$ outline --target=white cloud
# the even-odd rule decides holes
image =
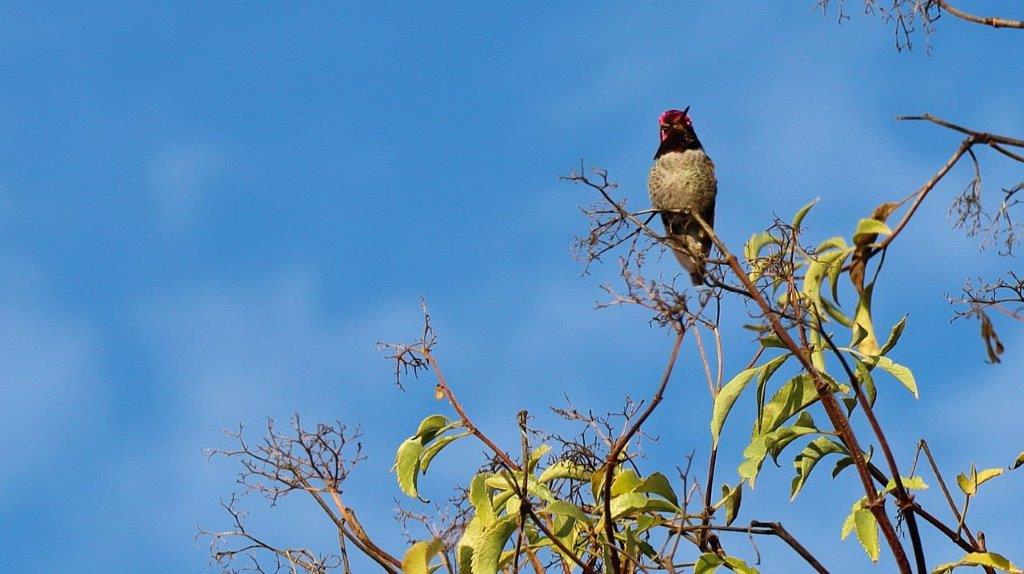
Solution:
[[[198,215],[198,209],[204,194],[223,170],[226,162],[222,153],[208,142],[192,141],[168,144],[157,153],[150,166],[151,183],[161,224],[166,232],[174,235],[182,233],[191,227]]]
[[[92,432],[101,414],[98,395],[101,389],[97,375],[95,337],[88,328],[71,319],[44,297],[48,282],[34,267],[19,261],[3,258],[0,262],[0,352],[0,379],[3,383],[3,398],[0,403],[0,448],[6,462],[0,467],[0,492],[14,496],[40,473],[60,465],[57,458],[67,455]]]

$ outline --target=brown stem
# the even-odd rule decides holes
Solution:
[[[926,441],[922,438],[919,444],[919,448],[924,452],[938,483],[951,510],[958,523],[962,525],[962,531],[964,532],[971,544],[977,547],[977,542],[970,530],[966,525],[953,499],[934,458]]]
[[[884,509],[884,499],[879,498],[873,484],[856,437],[849,421],[832,392],[829,384],[811,362],[808,356],[781,324],[777,315],[762,294],[752,282],[737,260],[714,231],[698,213],[689,214],[698,222],[725,257],[728,265],[766,317],[774,333],[793,354],[813,380],[822,405],[834,428],[836,433],[848,451],[856,467],[868,500],[867,506],[875,518],[889,546],[901,574],[910,574],[911,568],[905,552],[893,527]]]
[[[612,570],[614,574],[621,574],[621,561],[619,555],[619,549],[616,544],[614,524],[611,513],[611,490],[614,471],[618,464],[618,458],[634,435],[639,432],[640,428],[661,402],[679,353],[686,330],[683,326],[679,325],[668,363],[665,369],[659,385],[646,408],[623,435],[618,438],[609,453],[606,463],[604,479],[602,486],[605,533],[608,539]]]
[[[869,258],[888,247],[907,225],[928,194],[972,146],[977,142],[972,135],[965,139],[945,164],[920,188],[914,193],[915,200],[890,235],[877,246],[870,254]]]
[[[463,426],[475,436],[494,453],[499,460],[510,472],[521,470],[527,472],[517,464],[473,423],[447,382],[438,362],[429,349],[423,347],[420,351],[433,371],[438,383],[449,403],[459,416]],[[531,519],[540,530],[551,540],[554,545],[579,566],[585,574],[598,574],[594,569],[582,561],[579,556],[564,545],[553,533],[547,525],[535,512],[529,500],[526,492],[519,491],[519,487],[514,481],[510,481],[513,488]]]
[[[399,574],[401,570],[401,562],[396,558],[375,544],[362,529],[358,521],[351,512],[347,510],[344,518],[337,516],[320,494],[318,490],[312,487],[302,475],[296,473],[296,476],[307,491],[330,518],[338,530],[361,551],[376,562],[391,574]]]
[[[717,460],[717,445],[713,444],[709,458],[707,479],[704,496],[704,508],[702,512],[701,525],[709,526],[712,515],[712,505],[711,501],[712,497],[714,478]],[[703,536],[699,532],[698,545],[703,551],[707,551],[705,547],[706,541]]]
[[[951,5],[945,0],[936,0],[938,5],[949,13],[956,17],[966,21],[996,28],[1007,28],[1024,29],[1024,21],[1010,19],[999,17],[987,17],[970,14],[962,11]]]
[[[843,367],[854,390],[856,398],[863,411],[882,450],[895,485],[894,493],[897,499],[900,513],[905,519],[910,536],[915,557],[915,564],[919,574],[924,574],[928,572],[919,531],[914,514],[909,509],[909,505],[913,503],[914,498],[905,487],[894,456],[887,439],[859,382],[845,357],[835,344],[825,329],[821,327],[821,319],[815,308],[816,326],[819,333],[826,342]]]
[[[785,542],[817,572],[823,574],[828,574],[828,570],[801,544],[785,529],[781,523],[773,522],[751,521],[749,527],[714,525],[703,525],[679,526],[674,529],[676,533],[717,531],[724,532],[744,533],[756,535],[769,535],[778,537]]]

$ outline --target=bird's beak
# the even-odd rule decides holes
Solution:
[[[685,117],[688,113],[689,108],[690,110],[690,105],[687,105],[682,111],[682,112]]]

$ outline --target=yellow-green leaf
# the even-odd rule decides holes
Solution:
[[[486,485],[486,481],[489,476],[485,473],[479,473],[473,477],[470,483],[468,498],[476,513],[476,518],[480,520],[481,526],[486,527],[491,525],[496,521],[496,517],[493,504],[491,500],[488,487]]]
[[[970,471],[967,475],[962,473],[957,476],[957,483],[960,488],[966,495],[971,496],[975,495],[979,486],[988,481],[1003,474],[1007,470],[1001,467],[985,469],[979,472],[973,464]]]
[[[913,394],[915,398],[919,398],[918,388],[916,384],[916,380],[911,370],[905,366],[892,361],[889,357],[879,357],[874,365],[880,368],[891,374]]]
[[[868,218],[860,220],[853,237],[854,244],[862,244],[867,236],[880,234],[885,235],[889,235],[893,232],[884,222]]]
[[[648,504],[649,500],[647,496],[643,494],[635,492],[629,492],[613,499],[610,506],[613,519],[643,509]]]
[[[742,481],[736,487],[732,488],[727,484],[722,486],[722,490],[723,498],[721,502],[725,509],[726,513],[725,518],[726,526],[730,526],[734,521],[740,508],[742,500]]]
[[[420,456],[423,450],[423,445],[420,438],[414,438],[404,440],[396,453],[394,469],[396,473],[398,484],[403,493],[414,498],[419,498],[417,487],[417,480],[420,467]]]
[[[736,400],[750,381],[760,369],[756,367],[741,371],[723,387],[715,398],[711,422],[711,432],[714,444],[717,445],[722,428],[726,419]]]
[[[674,506],[678,507],[678,500],[669,480],[665,475],[659,472],[655,472],[644,479],[634,490],[637,492],[655,494],[670,502]]]
[[[568,516],[580,521],[590,523],[591,519],[577,506],[568,502],[560,500],[555,500],[543,508],[542,512],[548,513],[553,515]]]
[[[578,480],[585,480],[589,478],[589,474],[586,468],[573,462],[566,460],[561,460],[549,466],[542,471],[538,479],[539,482],[544,483],[559,478]]]
[[[434,539],[430,541],[420,541],[413,544],[405,554],[402,561],[402,574],[429,574],[430,570],[429,562],[443,547],[443,542],[439,539]]]
[[[743,560],[739,558],[731,556],[725,556],[725,562],[732,570],[738,574],[758,574],[758,570],[750,566]]]
[[[526,471],[532,473],[534,469],[539,462],[552,448],[544,443],[539,446],[530,453],[529,460]]]
[[[951,572],[956,568],[960,566],[987,566],[1003,572],[1007,572],[1011,574],[1020,574],[1024,573],[1020,568],[1016,566],[1003,556],[999,554],[991,552],[976,552],[965,555],[960,561],[941,564],[932,571],[932,574],[947,574]]]
[[[696,574],[712,574],[717,571],[718,567],[724,563],[724,559],[716,554],[709,552],[702,554],[695,563],[693,572]]]
[[[1023,465],[1024,465],[1024,452],[1021,452],[1010,467],[1011,470],[1016,469]]]
[[[1021,569],[1013,564],[1006,558],[999,554],[991,552],[980,552],[976,553],[969,553],[960,561],[966,565],[989,566],[1006,572],[1010,572],[1016,574],[1021,572]]]
[[[791,489],[791,500],[794,500],[804,485],[812,470],[823,457],[829,454],[843,453],[848,454],[845,448],[827,437],[820,437],[810,442],[794,459],[794,463],[797,473],[792,482]]]
[[[765,246],[775,241],[775,240],[771,235],[766,232],[762,232],[752,235],[751,238],[744,244],[744,255],[748,262],[752,263],[760,257],[760,252],[763,248]]]
[[[633,492],[642,482],[638,474],[633,469],[626,469],[619,472],[614,478],[612,482],[611,492],[611,496],[615,497],[629,492]]]
[[[865,508],[860,508],[854,512],[854,519],[857,537],[862,546],[872,562],[877,562],[879,557],[879,541],[877,523],[875,518],[871,511]]]
[[[865,287],[858,302],[853,320],[854,324],[854,339],[850,346],[855,346],[862,354],[874,356],[878,354],[879,348],[872,321],[871,312],[871,306],[874,283],[872,282]]]
[[[456,440],[471,435],[469,431],[464,432],[443,437],[434,442],[422,452],[420,466],[420,470],[422,474],[426,474],[430,464],[439,452],[448,445]]]
[[[921,476],[916,475],[911,477],[901,476],[901,480],[905,489],[910,490],[921,490],[929,488]],[[885,493],[891,492],[895,490],[896,484],[894,479],[890,477],[884,489]]]
[[[977,485],[981,486],[980,485],[990,480],[1003,474],[1005,469],[1000,467],[996,468],[991,468],[980,471],[977,474]]]
[[[807,214],[821,198],[816,198],[801,208],[795,215],[792,221],[791,225],[795,230],[799,231],[803,220]]]
[[[449,420],[443,415],[436,414],[427,417],[421,421],[416,433],[413,438],[421,438],[424,444],[428,443],[449,424]]]
[[[726,565],[734,572],[738,574],[758,574],[758,570],[750,566],[742,559],[732,556],[726,556],[722,557],[715,553],[707,552],[700,556],[694,566],[693,574],[713,574],[718,570],[719,566]]]
[[[723,387],[715,398],[711,423],[711,431],[714,444],[717,445],[724,423],[736,400],[754,376],[759,375],[759,385],[763,385],[789,357],[788,353],[776,357],[759,366],[744,370],[738,374]]]
[[[759,420],[753,430],[753,435],[765,434],[776,429],[787,420],[811,404],[817,401],[819,397],[813,381],[809,375],[804,373],[789,380],[778,389],[762,410]]]
[[[886,355],[891,349],[895,347],[904,330],[906,322],[907,315],[904,315],[896,325],[892,328],[889,336],[886,342],[879,351],[878,355]]]
[[[496,574],[503,549],[516,528],[517,517],[509,516],[497,522],[485,529],[473,553],[471,562],[473,574]]]
[[[472,565],[472,557],[475,550],[482,541],[485,527],[478,516],[474,516],[467,525],[457,545],[457,553],[458,569],[460,573],[467,574],[473,574]]]

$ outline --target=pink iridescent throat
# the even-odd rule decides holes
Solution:
[[[672,109],[662,113],[659,118],[659,124],[662,128],[667,125],[683,123],[690,125],[690,120],[684,111],[676,110]],[[668,136],[666,131],[663,128],[660,133],[660,140],[663,142],[667,140]]]

